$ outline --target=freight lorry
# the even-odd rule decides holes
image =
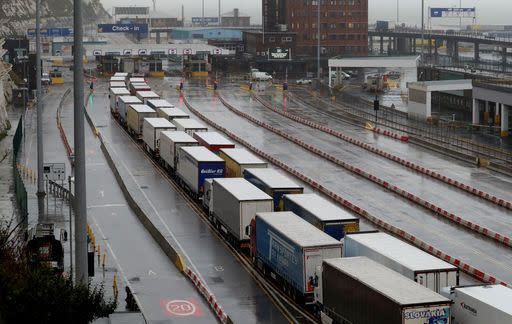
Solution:
[[[450,300],[428,289],[392,270],[366,257],[353,257],[351,258],[337,258],[324,260],[321,268],[318,272],[317,286],[315,290],[315,299],[322,323],[395,324],[451,324]]]
[[[502,285],[477,285],[473,286],[466,286],[447,288],[443,290],[442,294],[453,301],[451,310],[453,324],[479,324],[483,323],[502,324],[508,324],[512,323],[512,289],[506,287]]]
[[[223,178],[221,179],[213,179],[211,189],[208,194],[205,188],[204,200],[212,200],[210,213],[212,221],[234,246],[242,248],[249,248],[249,238],[247,228],[258,212],[273,212],[273,202],[272,198],[249,182],[242,178]]]
[[[135,96],[137,92],[142,91],[151,91],[151,87],[148,84],[144,83],[130,83],[128,87],[129,90],[131,95]]]
[[[349,213],[337,206],[333,203],[323,198],[316,194],[288,194],[283,197],[284,210],[293,212],[329,235],[338,240],[342,239],[346,233],[359,232],[359,218]]]
[[[219,150],[225,148],[234,148],[236,145],[217,132],[206,131],[208,132],[198,132],[194,133],[193,137],[199,142],[199,144],[207,148],[214,153],[218,154]]]
[[[225,149],[220,149],[219,156],[226,161],[226,177],[242,177],[245,169],[252,168],[267,168],[268,164],[247,150],[243,148],[227,148]]]
[[[154,92],[152,91],[137,91],[136,94],[137,97],[146,105],[148,101],[149,100],[160,99],[160,96]]]
[[[456,286],[459,284],[459,269],[456,267],[421,250],[396,238],[385,233],[375,232],[364,232],[347,234],[344,239],[343,256],[348,257],[365,256],[391,269],[400,273],[406,277],[438,293],[445,287]]]
[[[143,104],[133,104],[128,107],[127,116],[127,124],[128,132],[137,139],[141,139],[143,132],[143,122],[145,118],[152,118],[156,117],[156,112],[148,106]]]
[[[245,179],[252,183],[273,198],[274,202],[274,211],[282,211],[284,208],[282,198],[286,194],[302,194],[304,189],[282,174],[274,169],[264,168],[251,168],[249,169],[245,169],[243,173]]]
[[[183,131],[190,135],[191,136],[193,136],[195,132],[204,132],[208,131],[208,129],[205,125],[198,121],[194,119],[186,118],[188,119],[181,118],[177,118],[179,119],[173,119],[172,122],[177,128],[178,131]]]
[[[179,148],[180,152],[178,158],[178,162],[176,168],[177,179],[181,186],[188,190],[193,198],[198,199],[202,196],[204,188],[204,183],[205,179],[223,178],[225,173],[225,162],[219,157],[207,149],[201,146],[187,146]]]
[[[109,82],[125,82],[125,78],[121,76],[112,76],[109,80]]]
[[[116,88],[126,88],[126,84],[124,82],[120,81],[113,81],[109,82],[109,89]]]
[[[161,134],[164,131],[175,131],[176,129],[175,125],[165,119],[161,118],[145,118],[143,122],[143,136],[144,146],[146,150],[150,153],[155,156],[159,156],[159,150]]]
[[[178,161],[178,156],[180,152],[179,148],[185,146],[198,146],[198,142],[185,132],[179,131],[165,131],[161,133],[160,140],[160,156],[162,165],[172,174],[175,175],[176,168]]]
[[[291,212],[271,212],[269,213],[257,213],[248,230],[250,237],[250,254],[256,266],[260,271],[269,276],[282,285],[283,289],[300,302],[307,305],[314,303],[314,288],[317,268],[319,269],[324,259],[337,258],[341,257],[342,246],[340,242],[331,237]]]
[[[120,96],[118,99],[117,103],[118,107],[118,117],[120,122],[124,127],[126,124],[128,107],[131,105],[135,104],[142,104],[141,100],[134,96]]]
[[[118,98],[122,96],[129,96],[130,94],[128,90],[124,87],[120,87],[122,88],[110,88],[109,92],[110,108],[111,112],[114,116],[118,116],[119,115],[118,104]]]
[[[133,77],[129,78],[128,82],[129,86],[130,84],[139,83],[147,83],[145,79],[146,78],[140,77]]]
[[[188,114],[182,110],[177,108],[159,108],[158,107],[157,112],[158,117],[164,118],[172,122],[173,122],[174,119],[186,119],[190,118],[189,114]]]
[[[158,113],[158,109],[161,108],[174,108],[174,105],[173,105],[166,100],[162,99],[151,99],[147,101],[147,105],[151,107],[153,109]]]

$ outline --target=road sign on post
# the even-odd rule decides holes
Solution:
[[[66,180],[66,170],[65,163],[45,163],[43,167],[43,172],[44,180],[49,181],[47,180],[58,181],[62,181]]]

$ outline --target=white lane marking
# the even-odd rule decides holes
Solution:
[[[138,305],[140,310],[143,315],[143,316],[145,320],[145,312],[141,303],[136,293],[136,289],[135,291],[129,282],[125,272],[120,263],[109,242],[104,234],[95,217],[91,215],[88,216],[93,220],[94,224],[98,230],[102,238],[103,242],[107,247],[118,269],[122,276],[125,283],[125,285],[129,287],[133,294],[132,294]]]
[[[140,189],[140,185],[139,183],[131,172],[127,166],[121,158],[121,162],[130,175],[132,179],[136,184],[138,189],[142,194],[145,198],[163,225],[165,229],[171,236],[176,243],[180,251],[184,254],[185,258],[189,261],[189,263],[198,277],[200,277],[203,284],[209,291],[210,289],[201,273],[200,273],[190,257],[177,239],[174,234],[170,229],[166,222],[163,219],[152,202],[144,191]],[[116,155],[118,154],[115,148],[109,143],[109,144]],[[155,168],[154,167],[151,163],[151,168]],[[123,135],[127,136],[126,134]]]
[[[104,192],[105,191],[101,190],[99,192],[102,198],[104,197]]]
[[[88,206],[89,209],[96,208],[101,208],[118,207],[125,207],[128,205],[124,204],[105,204],[101,205],[94,205]],[[112,213],[113,215],[116,213]]]
[[[156,274],[156,272],[155,272],[150,269],[148,272],[148,276],[155,276]]]

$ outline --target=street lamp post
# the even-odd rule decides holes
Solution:
[[[424,8],[425,6],[424,1],[426,0],[421,0],[421,60],[423,60],[424,48],[424,34],[425,30],[424,17]]]
[[[36,79],[37,125],[37,183],[38,217],[40,222],[43,221],[44,213],[44,199],[45,195],[43,169],[44,159],[42,121],[43,116],[42,89],[41,74],[42,76],[41,55],[41,38],[40,34],[41,12],[41,0],[36,0]]]
[[[321,49],[320,50],[321,42],[320,40],[321,36],[320,17],[321,10],[320,7],[321,0],[317,0],[317,78],[320,82],[321,75],[320,71],[321,67],[320,61]]]

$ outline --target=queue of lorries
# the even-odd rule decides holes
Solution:
[[[258,270],[301,305],[315,312],[323,323],[436,323],[512,323],[512,289],[498,285],[459,286],[459,269],[392,236],[378,231],[359,232],[359,219],[316,193],[304,193],[304,188],[245,149],[238,148],[221,134],[211,131],[204,125],[153,92],[144,80],[131,78],[125,73],[117,73],[110,84],[110,108],[114,117],[175,180],[194,199],[208,212],[209,219],[229,243],[249,256]],[[124,80],[123,84],[117,83],[120,77]],[[129,89],[145,89],[133,92]]]

